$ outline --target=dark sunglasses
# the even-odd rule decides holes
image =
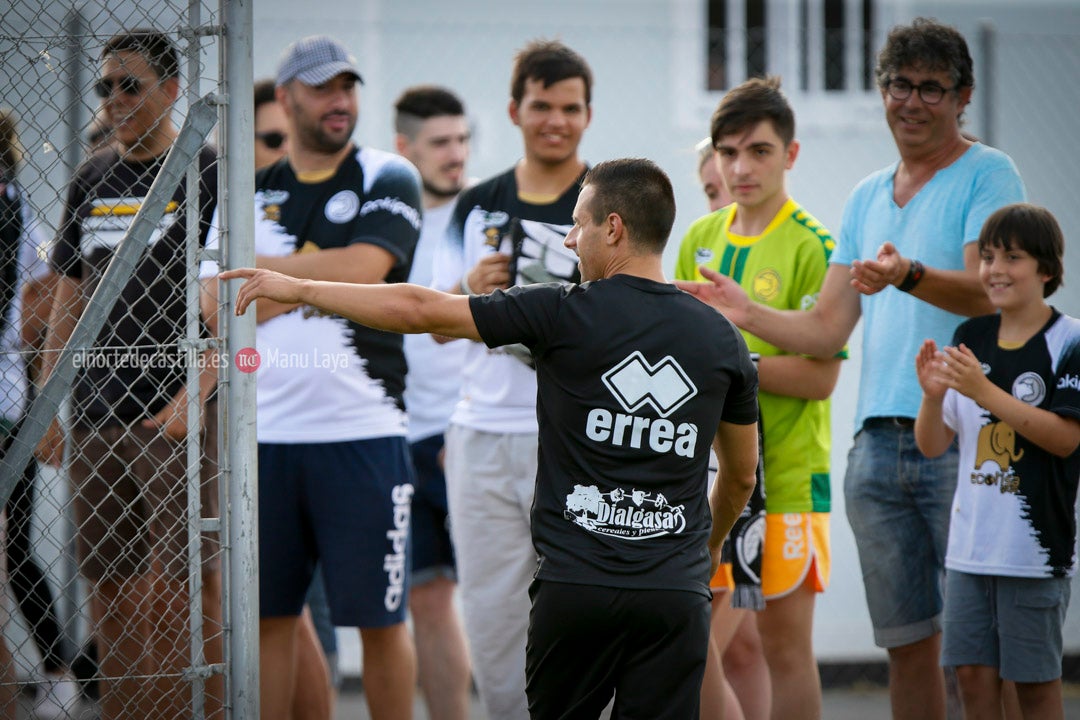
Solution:
[[[277,149],[282,146],[286,139],[286,135],[277,131],[267,131],[269,132],[255,133],[255,138],[261,141],[264,145],[270,149]]]
[[[120,91],[127,95],[132,96],[139,94],[143,88],[143,84],[138,78],[131,76],[123,76],[117,80],[107,79],[102,79],[97,81],[94,86],[94,91],[97,96],[102,99],[108,98],[112,93],[114,87],[118,87]]]

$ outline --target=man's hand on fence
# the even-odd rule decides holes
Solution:
[[[146,428],[162,428],[167,436],[176,441],[182,441],[187,437],[188,429],[188,394],[185,386],[160,411],[150,418],[143,420],[140,424]]]
[[[264,298],[283,303],[301,303],[300,289],[306,281],[268,270],[251,268],[240,268],[220,273],[219,278],[223,280],[242,279],[246,280],[237,293],[235,311],[238,316],[243,315],[250,303],[259,298]]]
[[[64,432],[58,419],[54,418],[35,449],[35,456],[43,464],[54,467],[60,467],[62,463],[64,450]]]

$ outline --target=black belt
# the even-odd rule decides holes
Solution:
[[[867,418],[864,422],[864,427],[884,427],[907,428],[912,428],[915,423],[915,418],[900,416],[878,416]]]

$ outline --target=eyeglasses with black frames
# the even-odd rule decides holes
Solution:
[[[278,131],[266,131],[268,132],[255,133],[255,138],[262,142],[267,148],[276,150],[281,147],[287,138],[285,134]]]
[[[889,96],[895,100],[900,101],[908,99],[913,91],[917,91],[919,97],[925,104],[932,105],[938,104],[944,97],[946,93],[958,89],[959,84],[947,89],[936,82],[928,81],[915,85],[905,78],[889,79],[886,84],[886,90]]]
[[[106,99],[112,94],[114,87],[119,89],[123,93],[129,96],[134,96],[140,93],[143,88],[143,83],[138,78],[131,76],[122,76],[116,80],[110,79],[101,79],[96,82],[94,86],[94,91],[97,96],[102,99]]]

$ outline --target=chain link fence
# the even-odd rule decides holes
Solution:
[[[224,159],[211,136],[225,93],[223,14],[236,11],[228,2],[153,3],[95,0],[79,4],[18,0],[0,10],[0,136],[0,411],[6,450],[0,468],[0,500],[5,502],[6,595],[0,664],[0,718],[35,717],[221,718],[226,714],[228,600],[223,610],[223,572],[228,570],[220,508],[228,506],[222,472],[230,432],[220,430],[225,400],[227,353],[200,318],[197,273],[201,249],[218,197]],[[45,463],[28,461],[34,446]],[[250,99],[250,75],[239,97]]]
[[[1073,69],[1080,64],[1080,34],[1061,32],[1035,33],[1014,31],[1003,25],[988,24],[983,27],[983,43],[989,68],[979,76],[983,82],[977,90],[982,95],[980,111],[987,141],[1001,148],[1015,160],[1024,179],[1030,200],[1046,207],[1055,214],[1067,239],[1080,238],[1080,208],[1075,200],[1075,189],[1080,183],[1080,169],[1071,154],[1061,149],[1070,145],[1077,133],[1073,109],[1080,107],[1080,78]],[[1067,249],[1065,284],[1053,300],[1059,308],[1072,315],[1080,314],[1080,253]]]

